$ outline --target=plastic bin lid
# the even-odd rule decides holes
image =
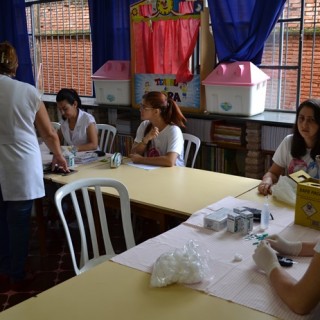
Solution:
[[[92,79],[97,80],[130,80],[131,78],[130,61],[122,60],[109,60],[96,71],[91,77]]]
[[[217,66],[202,82],[202,84],[207,85],[222,85],[247,86],[251,86],[270,79],[270,77],[261,70],[259,68],[249,61],[236,61],[238,62],[226,63],[222,63]]]

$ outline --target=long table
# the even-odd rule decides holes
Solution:
[[[99,177],[100,178],[112,178],[120,181],[128,188],[132,211],[137,212],[141,215],[156,220],[159,224],[160,233],[167,229],[166,224],[166,217],[173,216],[185,220],[194,212],[228,195],[236,197],[256,187],[260,181],[256,179],[247,178],[208,171],[183,167],[177,167],[159,168],[151,170],[145,170],[124,164],[117,168],[110,168],[110,164],[98,162],[93,164],[83,165],[76,168],[77,172],[67,176],[63,176],[50,174],[45,176],[45,180],[50,180],[59,184],[63,185],[78,179]],[[106,196],[112,196],[108,198],[109,203],[117,202],[115,191],[105,188],[104,192]]]
[[[108,261],[76,277],[70,279],[42,293],[0,313],[0,320],[7,320],[19,319],[28,320],[66,320],[73,319],[77,320],[126,319],[136,320],[147,319],[160,320],[167,319],[177,320],[181,319],[188,320],[200,319],[207,320],[218,319],[229,319],[246,320],[250,319],[261,320],[270,320],[275,318],[263,313],[217,298],[199,292],[179,285],[174,285],[164,288],[150,288],[149,283],[150,276],[146,273]]]
[[[230,319],[245,320],[249,319],[262,320],[279,319],[272,316],[244,306],[179,285],[172,285],[162,288],[150,288],[150,274],[111,261],[107,261],[83,274],[68,280],[42,293],[0,313],[0,320],[23,319],[29,320],[52,319],[75,319],[80,320],[109,318],[114,319],[191,319]],[[205,192],[206,197],[196,203],[202,208],[221,199],[225,195],[229,195],[232,191],[237,193],[240,199],[261,202],[265,199],[257,193],[257,188],[251,188],[257,181],[244,178],[224,175],[202,171],[176,168],[165,168],[160,175],[161,170],[156,170],[145,172],[140,170],[140,176],[152,176],[144,180],[152,179],[155,175],[163,182],[163,172],[174,173],[189,185],[194,181],[197,186],[203,178],[212,187],[214,186],[221,198],[219,199],[210,196]],[[99,165],[90,170],[90,175],[116,177],[120,178],[122,182],[129,181],[129,189],[134,188],[135,184],[130,183],[130,177],[136,176],[133,172],[139,169],[122,166],[114,171]],[[134,196],[131,195],[133,201],[143,201],[146,194],[151,198],[150,188],[143,188],[147,193],[133,192]],[[178,192],[178,197],[187,196],[183,200],[192,205],[193,199],[197,198],[187,189],[183,192]],[[65,177],[52,177],[56,182],[67,183],[76,178],[76,174]],[[187,216],[197,209],[189,209],[183,202],[180,206],[175,204],[175,209],[181,212],[184,207]],[[159,206],[169,209],[165,203],[165,199],[157,199]],[[88,176],[84,169],[78,172],[81,178]],[[168,178],[176,186],[180,185],[168,174]],[[277,204],[276,200],[270,198],[271,204]],[[214,182],[213,176],[217,178],[218,182]],[[285,204],[280,203],[280,207],[286,207]],[[170,191],[164,191],[166,196]],[[186,172],[187,177],[181,173]],[[224,187],[228,190],[221,191]],[[241,192],[246,188],[247,192]],[[169,203],[173,202],[169,199]]]

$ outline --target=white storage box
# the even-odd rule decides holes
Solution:
[[[206,103],[206,108],[208,112],[214,113],[236,115],[252,116],[263,112],[265,108],[266,89],[269,76],[262,71],[252,63],[248,61],[242,61],[244,62],[222,63],[216,67],[202,83],[205,85]]]
[[[96,101],[98,104],[117,105],[131,105],[131,80],[130,61],[110,61],[112,60],[106,62],[103,66],[92,75],[92,79],[93,79],[96,97]]]

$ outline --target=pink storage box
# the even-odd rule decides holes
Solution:
[[[241,61],[243,62],[222,63],[216,67],[202,83],[205,87],[206,101],[206,107],[207,111],[213,113],[239,115],[250,116],[264,112],[265,107],[266,89],[269,76],[262,71],[252,63],[248,61]]]
[[[96,101],[98,104],[119,105],[131,105],[131,76],[130,61],[109,60],[93,74],[91,78],[93,79],[96,97]]]

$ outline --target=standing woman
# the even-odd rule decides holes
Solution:
[[[320,154],[320,99],[308,99],[300,104],[297,110],[293,134],[286,136],[277,149],[273,157],[273,163],[268,172],[264,175],[262,180],[258,187],[259,193],[266,195],[271,193],[271,186],[276,183],[281,175],[288,175],[299,170],[303,170],[308,173],[311,177],[319,179],[320,175],[319,166],[316,160],[316,156]]]
[[[14,47],[6,41],[0,44],[0,284],[11,282],[12,286],[16,288],[20,285],[25,284],[26,277],[25,266],[28,253],[28,246],[30,227],[30,221],[33,199],[40,198],[45,195],[44,189],[42,159],[35,127],[37,129],[41,137],[53,154],[52,166],[59,165],[63,170],[68,171],[67,164],[61,152],[58,136],[52,126],[45,106],[37,89],[29,84],[14,80],[18,64],[18,58]]]
[[[98,147],[98,136],[95,119],[92,115],[82,110],[81,109],[81,100],[77,92],[73,89],[63,88],[58,93],[56,97],[57,105],[63,119],[60,129],[58,132],[61,144],[72,146],[76,148],[76,151],[85,151],[96,150]]]
[[[143,101],[140,107],[141,117],[143,121],[138,128],[135,140],[132,148],[130,157],[134,163],[161,166],[184,166],[184,140],[180,127],[185,127],[186,120],[177,104],[163,93],[155,91],[151,91],[143,96]]]

